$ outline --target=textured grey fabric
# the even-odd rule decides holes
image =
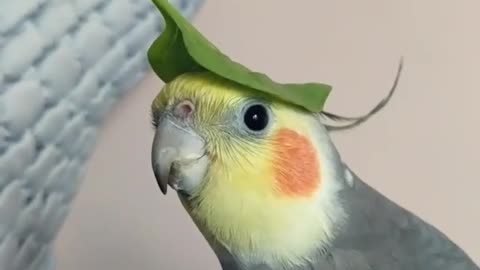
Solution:
[[[147,48],[163,28],[163,21],[159,12],[149,0],[1,0],[0,5],[0,270],[54,269],[51,251],[52,243],[64,221],[82,178],[85,163],[95,144],[97,128],[101,125],[103,118],[112,106],[141,79],[149,68],[146,58]],[[170,0],[186,16],[191,18],[203,0]]]

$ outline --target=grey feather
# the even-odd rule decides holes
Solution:
[[[348,219],[329,249],[326,255],[319,255],[314,269],[324,270],[328,269],[343,270],[351,269],[360,270],[368,269],[377,270],[476,270],[480,269],[466,253],[435,227],[424,221],[414,214],[390,200],[361,180],[358,176],[352,173],[354,180],[354,186],[345,185],[344,189],[339,193],[344,209],[348,211]],[[347,265],[353,259],[357,264],[354,269]]]

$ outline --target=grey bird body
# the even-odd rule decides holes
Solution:
[[[412,213],[393,202],[359,179],[356,175],[352,174],[354,181],[351,187],[347,186],[340,193],[340,197],[345,208],[348,212],[347,221],[327,252],[325,258],[318,263],[318,267],[313,269],[364,270],[378,270],[478,270],[479,268],[462,250],[445,235],[433,226],[427,223]]]

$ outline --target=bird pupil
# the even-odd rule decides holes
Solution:
[[[244,117],[244,121],[247,127],[252,130],[255,131],[260,131],[264,129],[268,124],[268,117],[267,112],[265,107],[261,105],[253,105],[248,108],[245,113]]]

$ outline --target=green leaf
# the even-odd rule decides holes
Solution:
[[[164,31],[152,44],[148,51],[148,60],[154,71],[166,84],[179,75],[190,72],[207,70],[229,80],[251,88],[274,96],[286,102],[295,104],[313,112],[321,112],[325,102],[331,90],[331,86],[319,83],[290,84],[283,84],[274,81],[264,74],[252,71],[240,64],[232,60],[213,45],[198,31],[166,0],[152,0],[162,14],[166,24]]]

